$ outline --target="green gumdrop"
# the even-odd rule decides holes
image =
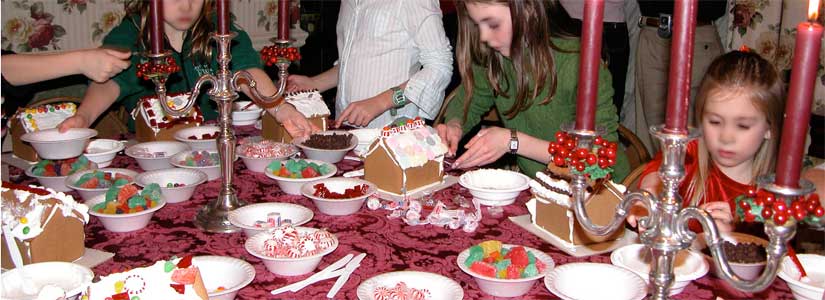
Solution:
[[[324,175],[325,175],[331,172],[332,171],[330,166],[326,165],[321,165],[317,170],[319,174]]]
[[[119,192],[119,186],[113,185],[108,189],[106,193],[105,200],[107,202],[111,201],[115,201]]]
[[[50,160],[41,160],[34,166],[37,168],[43,168],[51,162]]]
[[[538,275],[538,271],[536,265],[533,263],[531,263],[527,265],[522,272],[522,277],[527,278],[525,277],[530,277]]]
[[[494,267],[495,266],[497,271],[506,270],[507,267],[511,264],[511,260],[509,259],[504,259],[494,263]]]
[[[482,260],[484,255],[483,249],[479,246],[475,245],[469,248],[469,254],[465,262],[465,266],[470,267],[474,262]]]
[[[505,257],[510,251],[510,249],[508,248],[501,247],[503,248],[500,251],[500,255],[501,257]]]
[[[107,202],[101,202],[96,204],[92,207],[92,211],[100,211],[105,209],[106,205]]]
[[[114,181],[113,185],[115,185],[119,186],[124,185],[128,183],[128,180],[124,179],[125,178],[121,178]]]
[[[76,172],[86,169],[88,164],[88,159],[85,158],[85,156],[80,156],[75,162],[71,164],[71,169],[69,173],[69,175],[70,175]]]
[[[128,205],[130,208],[134,208],[140,206],[146,206],[146,202],[144,198],[138,195],[135,195],[128,199]]]
[[[273,161],[266,167],[269,169],[273,172],[277,173],[280,169],[282,165],[282,162],[280,161]]]
[[[164,271],[168,273],[174,270],[176,266],[173,262],[169,261],[166,261],[164,265]]]
[[[160,199],[162,193],[160,187],[157,183],[152,183],[143,188],[141,195],[143,197],[147,197],[147,196],[154,201],[156,201]]]
[[[536,260],[536,257],[531,253],[533,252],[527,251],[528,260],[529,264],[535,264]]]
[[[92,174],[100,180],[103,181],[105,179],[105,175],[107,175],[103,172],[99,171],[96,170],[91,173]]]
[[[92,173],[87,173],[81,176],[75,183],[75,185],[79,186],[84,184],[91,179],[95,177],[96,177],[94,172]]]

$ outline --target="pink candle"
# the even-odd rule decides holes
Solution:
[[[819,58],[821,41],[823,36],[823,27],[813,22],[816,18],[818,6],[818,0],[812,0],[809,4],[809,15],[811,21],[800,23],[797,27],[797,33],[792,66],[789,93],[787,98],[780,147],[777,162],[775,184],[793,188],[798,187],[807,129],[811,113],[811,105]]]
[[[598,94],[598,83],[599,67],[601,62],[600,58],[603,26],[604,0],[586,0],[584,6],[581,42],[581,56],[579,70],[579,81],[577,93],[576,120],[575,129],[580,130],[593,130],[595,126],[596,101]]]
[[[149,37],[151,48],[150,54],[159,54],[163,52],[164,37],[163,33],[164,23],[162,0],[150,0],[149,21]]]
[[[689,113],[689,104],[691,73],[696,20],[697,0],[676,0],[674,7],[673,32],[671,47],[667,105],[665,120],[665,131],[672,133],[687,133],[687,121]]]
[[[230,5],[229,0],[217,0],[217,34],[224,35],[229,33],[229,23],[231,22],[230,17]]]
[[[287,40],[291,37],[289,35],[290,23],[290,15],[289,17],[290,1],[288,0],[278,0],[278,40]]]

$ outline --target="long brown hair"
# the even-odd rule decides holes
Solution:
[[[201,61],[208,61],[212,54],[212,47],[210,47],[210,33],[214,30],[215,26],[212,22],[214,12],[213,7],[214,0],[204,0],[203,8],[197,19],[189,30],[189,34],[192,41],[192,52],[184,54]],[[124,4],[125,10],[127,14],[126,19],[132,15],[139,16],[139,24],[135,24],[139,29],[139,38],[137,42],[142,49],[148,49],[149,41],[149,34],[147,29],[147,25],[149,12],[149,1],[143,0],[127,0]]]
[[[473,69],[474,64],[485,68],[487,78],[495,95],[505,95],[512,92],[511,85],[515,87],[515,104],[502,113],[509,119],[530,107],[533,101],[544,89],[546,85],[549,90],[547,96],[538,103],[546,105],[555,94],[557,82],[557,78],[552,50],[561,50],[552,43],[551,36],[551,21],[548,15],[560,10],[560,6],[553,0],[466,0],[457,2],[457,11],[459,20],[456,57],[465,92],[464,118],[466,122],[467,113],[473,93],[474,82]],[[503,75],[502,55],[489,47],[480,40],[480,32],[467,12],[466,3],[481,3],[509,6],[512,23],[512,39],[510,53],[515,71],[515,82],[512,83]],[[503,84],[498,80],[504,77]],[[529,88],[532,82],[533,88]]]
[[[757,54],[751,52],[733,51],[716,58],[710,65],[703,79],[695,100],[695,108],[697,124],[702,124],[704,107],[710,96],[721,90],[732,91],[750,99],[753,105],[764,114],[770,127],[770,138],[764,139],[754,158],[752,172],[752,178],[770,173],[775,169],[775,158],[780,138],[780,131],[782,127],[784,107],[784,86],[775,67],[769,62]],[[694,190],[691,203],[695,205],[703,198],[711,160],[704,139],[699,139],[698,171],[689,184]]]

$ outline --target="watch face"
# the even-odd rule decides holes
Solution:
[[[511,151],[517,150],[519,145],[519,142],[516,140],[511,140],[510,143],[510,147],[509,147]]]

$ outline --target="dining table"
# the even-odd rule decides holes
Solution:
[[[482,206],[482,217],[477,228],[471,232],[432,225],[407,225],[403,219],[389,217],[390,211],[382,209],[372,210],[365,205],[353,215],[333,216],[320,213],[311,200],[303,196],[284,194],[273,179],[264,174],[249,171],[239,159],[234,164],[234,187],[238,198],[248,204],[270,202],[294,203],[310,209],[315,213],[313,219],[302,226],[324,228],[336,236],[339,243],[336,249],[324,257],[316,271],[349,254],[366,253],[367,255],[337,295],[335,299],[358,299],[356,292],[358,285],[376,275],[394,271],[411,270],[435,273],[451,278],[462,287],[465,299],[498,299],[482,292],[472,276],[462,271],[457,264],[457,257],[463,250],[487,240],[497,240],[504,243],[532,247],[549,255],[557,266],[578,262],[610,264],[610,252],[584,257],[576,257],[569,255],[511,221],[509,217],[527,214],[526,202],[532,197],[529,189],[521,192],[514,203],[497,209]],[[190,200],[181,203],[169,204],[156,212],[148,226],[134,232],[118,233],[105,230],[97,217],[91,217],[85,228],[85,247],[114,253],[114,257],[92,268],[97,277],[138,267],[149,266],[156,261],[188,255],[207,255],[228,256],[244,260],[254,266],[256,274],[253,281],[238,293],[237,299],[325,299],[335,280],[317,282],[298,291],[271,295],[270,291],[306,278],[312,274],[289,277],[275,275],[267,270],[261,260],[247,252],[244,247],[246,237],[242,231],[231,233],[210,233],[197,228],[193,222],[199,209],[219,195],[222,179],[215,179],[199,185]],[[673,299],[793,299],[787,284],[778,277],[765,290],[755,293],[740,292],[710,273],[692,282],[679,294],[672,296]],[[469,191],[457,183],[430,194],[433,199],[444,202],[449,208],[456,208],[458,196],[473,199]],[[537,280],[530,291],[517,299],[560,299],[549,291],[542,280]],[[121,153],[113,161],[111,167],[131,169],[142,172],[136,160]],[[359,161],[346,159],[336,164],[339,174],[358,169],[364,164]],[[241,138],[261,134],[252,126],[235,127],[236,134]],[[18,183],[37,184],[36,179],[28,177],[17,169],[13,180]],[[459,177],[465,170],[457,170],[445,165],[446,174]],[[589,288],[599,288],[599,282],[591,282],[580,285]],[[80,199],[76,192],[70,192],[76,199]],[[121,136],[122,140],[133,136]]]

